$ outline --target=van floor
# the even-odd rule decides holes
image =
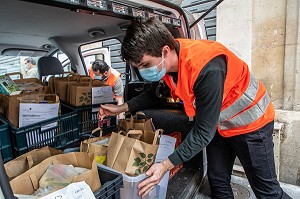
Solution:
[[[184,164],[184,166],[169,180],[167,192],[166,199],[187,199],[194,198],[197,194],[203,177],[202,173],[203,173],[201,170],[194,167],[189,164]]]

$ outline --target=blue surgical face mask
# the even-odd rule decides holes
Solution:
[[[102,76],[94,75],[94,79],[100,80],[104,80],[102,78]]]
[[[99,76],[98,75],[94,75],[94,78],[98,80],[105,81],[108,79],[108,76],[103,75]]]
[[[164,62],[165,60],[163,55],[162,57],[162,61],[157,65],[151,66],[153,67],[139,69],[139,72],[143,79],[153,82],[158,81],[164,77],[166,73],[166,68],[164,66]],[[158,71],[158,66],[161,65],[162,63],[162,67],[161,71]]]
[[[29,65],[27,64],[25,64],[25,69],[26,71],[30,69]]]

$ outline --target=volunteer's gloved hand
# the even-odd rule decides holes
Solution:
[[[123,112],[127,112],[128,111],[128,107],[127,103],[125,103],[121,105],[107,104],[105,104],[100,106],[98,115],[98,119],[101,120],[106,116],[112,116],[117,115]]]
[[[152,165],[146,173],[147,176],[150,176],[147,178],[138,185],[138,187],[140,190],[138,194],[143,198],[145,198],[149,193],[161,180],[166,172],[174,167],[174,166],[168,159],[160,163],[156,163]]]

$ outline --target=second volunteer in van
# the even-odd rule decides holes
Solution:
[[[99,80],[108,85],[112,87],[114,95],[115,100],[116,100],[118,105],[120,105],[124,103],[123,95],[124,91],[124,88],[123,83],[121,77],[121,73],[120,73],[116,70],[108,66],[106,62],[102,60],[96,59],[92,64],[92,65],[89,71],[89,75],[91,78]],[[119,117],[119,119],[124,118],[124,114],[120,112]]]
[[[159,182],[166,172],[182,162],[186,162],[207,146],[208,176],[212,198],[223,198],[230,199],[234,198],[230,182],[234,161],[237,156],[243,166],[251,187],[257,198],[270,198],[274,199],[285,198],[290,198],[281,188],[276,176],[275,169],[272,137],[275,111],[270,98],[264,85],[251,74],[246,63],[240,59],[220,43],[204,40],[175,39],[164,25],[159,20],[151,19],[146,21],[134,21],[128,28],[122,44],[121,52],[124,60],[130,63],[139,70],[141,76],[148,81],[158,81],[162,78],[170,89],[173,98],[179,98],[183,101],[186,114],[195,120],[195,124],[185,139],[175,152],[162,162],[153,164],[146,173],[149,177],[139,184],[139,194],[144,198]],[[146,92],[119,106],[113,105],[101,105],[99,113],[100,119],[106,115],[115,115],[121,112],[141,110],[149,107],[159,101]]]

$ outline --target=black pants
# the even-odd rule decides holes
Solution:
[[[251,187],[253,191],[258,199],[268,199],[291,198],[284,192],[280,186],[276,176],[274,158],[272,135],[274,126],[274,122],[271,122],[260,129],[256,131],[249,133],[228,138],[221,137],[218,131],[211,142],[207,147],[208,169],[208,177],[211,190],[211,195],[213,199],[221,198],[226,199],[234,198],[230,184],[232,171],[235,158],[237,156],[242,164]]]

